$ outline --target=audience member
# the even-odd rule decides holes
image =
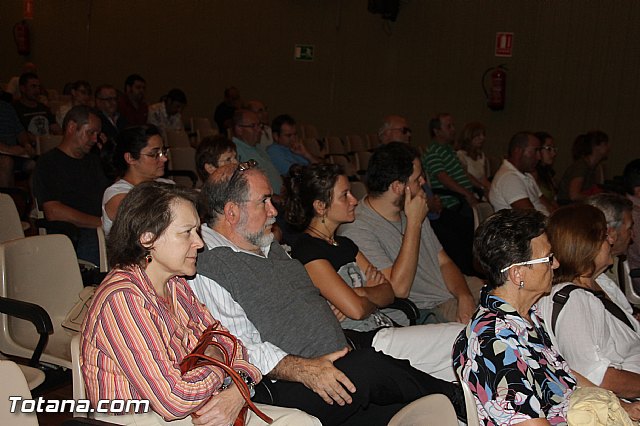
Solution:
[[[255,401],[271,401],[276,404],[299,408],[319,418],[325,426],[342,424],[383,425],[406,403],[429,393],[443,393],[451,399],[459,415],[464,411],[458,399],[460,390],[457,385],[439,380],[411,367],[408,361],[398,360],[369,348],[349,350],[339,322],[325,300],[314,286],[302,265],[289,257],[281,246],[274,241],[271,227],[277,213],[271,202],[272,189],[265,175],[249,163],[219,167],[203,188],[201,194],[206,201],[208,226],[201,227],[207,249],[198,256],[198,274],[191,284],[195,293],[221,322],[247,346],[250,360],[276,382],[264,382],[256,388]]]
[[[576,387],[577,379],[548,336],[545,325],[538,316],[535,304],[542,295],[550,290],[554,269],[558,267],[558,261],[554,260],[551,246],[545,232],[545,216],[539,212],[531,210],[502,210],[489,218],[478,228],[474,244],[474,252],[487,275],[488,282],[481,295],[480,306],[467,326],[460,334],[453,348],[453,364],[461,381],[467,383],[473,395],[481,425],[555,425],[566,424],[569,399]]]
[[[556,173],[553,167],[557,153],[557,147],[552,136],[545,132],[537,132],[533,134],[541,141],[541,155],[540,160],[533,171],[531,173],[535,180],[540,190],[547,200],[555,202],[557,199],[557,195],[558,189],[555,177]]]
[[[264,171],[267,176],[276,195],[280,194],[282,190],[282,178],[266,152],[261,146],[257,145],[260,138],[261,131],[259,119],[257,114],[251,111],[242,109],[238,109],[233,116],[233,142],[235,143],[239,161],[244,162],[248,161],[252,159],[257,161],[260,169]]]
[[[601,131],[592,131],[578,136],[574,142],[572,150],[572,154],[574,162],[566,169],[559,184],[558,197],[559,204],[566,204],[584,199],[588,196],[602,191],[601,186],[604,182],[604,171],[601,163],[607,159],[610,149],[609,140],[607,134]]]
[[[62,105],[58,109],[56,113],[56,117],[58,125],[62,125],[67,112],[74,106],[80,105],[91,106],[92,96],[92,91],[90,83],[84,80],[79,80],[70,84],[70,102]]]
[[[151,181],[135,187],[123,201],[108,241],[108,253],[113,269],[97,289],[82,326],[80,364],[88,397],[95,408],[101,400],[127,399],[143,399],[149,402],[151,411],[146,413],[129,412],[116,417],[109,414],[96,414],[98,419],[129,425],[154,424],[190,425],[195,424],[233,424],[245,402],[235,384],[224,387],[226,372],[212,365],[198,367],[182,375],[179,364],[193,349],[204,329],[225,330],[196,298],[182,276],[195,275],[197,252],[204,245],[198,233],[199,221],[190,191]],[[212,338],[228,353],[233,353],[232,368],[246,377],[248,382],[254,384],[262,379],[259,369],[250,363],[247,351],[240,341],[217,335]],[[268,415],[282,419],[273,424],[320,424],[317,420],[295,410],[260,406]],[[222,361],[223,352],[210,346],[206,353]],[[247,425],[265,424],[250,413]]]
[[[13,76],[7,83],[5,91],[11,94],[13,101],[18,100],[21,96],[19,80],[20,76]],[[34,63],[30,62],[25,62],[23,65],[21,74],[28,73],[37,74],[37,67]]]
[[[628,260],[630,269],[635,269],[640,268],[640,159],[634,159],[625,166],[623,174],[623,181],[626,193],[626,197],[633,203],[632,217],[633,221],[633,232],[632,237],[635,241],[629,246],[628,253]],[[640,293],[640,278],[633,278],[633,285],[637,292]]]
[[[447,380],[455,380],[450,360],[450,352],[452,344],[462,327],[459,323],[405,327],[394,327],[393,321],[379,310],[394,302],[395,297],[393,288],[383,273],[371,264],[353,241],[346,237],[336,235],[335,231],[340,225],[354,220],[357,200],[350,192],[348,178],[340,166],[332,164],[317,164],[300,170],[299,174],[293,176],[287,212],[287,220],[294,226],[305,230],[292,246],[291,256],[303,264],[313,283],[320,291],[321,295],[330,303],[344,330],[356,330],[363,333],[345,332],[354,341],[363,336],[362,346],[371,346],[395,358],[408,359],[413,367]],[[389,346],[381,346],[382,342],[388,342]]]
[[[598,208],[588,205],[576,204],[560,208],[551,215],[547,230],[553,253],[560,265],[554,274],[551,294],[541,299],[539,307],[553,342],[574,370],[595,384],[612,391],[621,398],[640,398],[640,323],[618,302],[625,297],[617,286],[601,287],[596,279],[612,263],[611,254],[612,236],[607,234],[607,223],[604,215]]]
[[[118,174],[118,180],[106,189],[102,198],[102,227],[106,235],[108,235],[121,203],[124,198],[131,189],[140,183],[153,180],[166,183],[173,184],[171,180],[160,178],[164,175],[168,152],[164,144],[158,128],[152,124],[142,126],[133,126],[124,130],[118,135],[113,158],[113,164]]]
[[[556,207],[555,203],[544,196],[538,187],[531,173],[535,168],[540,159],[541,141],[530,132],[518,132],[511,139],[508,146],[508,153],[501,166],[494,176],[489,194],[489,200],[496,211],[502,209],[535,209],[548,216]]]
[[[429,176],[431,185],[434,190],[443,189],[457,193],[459,196],[444,194],[440,197],[444,207],[451,208],[455,207],[461,208],[468,217],[472,214],[469,208],[478,203],[478,200],[472,191],[473,187],[468,174],[464,169],[454,150],[455,128],[452,115],[446,113],[440,113],[429,121],[429,129],[432,141],[422,159],[422,165]],[[462,198],[466,203],[461,206]]]
[[[8,103],[4,101],[0,101],[0,187],[12,187],[15,185],[14,176],[14,171],[21,171],[29,174],[33,169],[35,164],[30,158],[34,156],[35,152],[30,142],[29,137],[18,117],[14,108]]]
[[[228,135],[228,130],[233,128],[233,119],[235,111],[241,107],[242,103],[239,90],[232,86],[224,90],[224,100],[216,107],[214,115],[214,120],[218,127],[219,132],[224,135]]]
[[[62,133],[61,127],[57,124],[55,117],[47,106],[38,101],[41,91],[40,81],[37,75],[32,73],[25,73],[20,76],[19,85],[21,96],[13,105],[20,120],[24,128],[29,132],[30,140],[35,143],[37,137],[51,134],[58,135]]]
[[[124,94],[120,95],[118,101],[118,110],[128,125],[145,125],[148,121],[148,106],[145,100],[146,82],[143,77],[137,74],[131,74],[126,79],[124,85]]]
[[[321,162],[321,159],[315,156],[308,151],[303,143],[298,140],[295,120],[291,116],[284,114],[275,118],[272,123],[272,134],[275,142],[267,148],[267,152],[273,164],[281,176],[285,177],[289,176],[289,170],[292,165],[297,164],[302,166],[306,166],[312,163],[316,163]]]
[[[386,144],[392,142],[401,142],[410,143],[412,132],[405,117],[398,115],[389,115],[384,117],[382,125],[378,131],[378,137],[381,144]]]
[[[258,114],[259,119],[262,131],[261,136],[259,143],[265,150],[274,142],[270,123],[269,119],[269,115],[267,106],[261,101],[257,100],[250,100],[245,103],[245,108]]]
[[[184,125],[181,114],[187,103],[187,99],[185,93],[179,89],[171,89],[167,94],[162,97],[161,102],[156,103],[149,106],[148,123],[154,125],[159,128],[166,141],[165,131],[168,129],[175,130],[184,130]]]
[[[210,175],[221,166],[228,164],[238,164],[236,148],[235,144],[224,135],[207,136],[201,141],[196,150],[195,159],[197,172],[202,182],[206,182]]]
[[[484,124],[477,122],[472,122],[465,125],[459,140],[459,148],[456,153],[460,161],[474,186],[482,191],[484,195],[488,195],[490,187],[490,183],[488,179],[489,173],[489,162],[483,151],[483,145],[486,138],[486,130]]]
[[[117,105],[117,91],[113,86],[106,84],[98,87],[95,93],[95,103],[102,126],[100,139],[103,144],[109,141],[114,142],[119,132],[125,128],[127,124],[123,116],[118,112]]]
[[[443,249],[425,217],[427,213],[426,198],[422,188],[424,178],[417,152],[405,144],[392,143],[376,149],[371,159],[366,177],[368,194],[355,209],[355,222],[341,226],[338,233],[351,239],[375,267],[382,272],[391,284],[396,297],[409,298],[417,305],[421,312],[419,323],[457,321],[466,323],[477,306],[477,299],[482,283],[480,279],[470,278],[468,285],[459,269]],[[385,312],[397,322],[402,323],[401,317],[392,312]]]
[[[100,121],[96,111],[84,106],[75,106],[68,112],[63,123],[64,129],[63,138],[59,146],[45,153],[38,159],[33,178],[34,195],[48,222],[47,231],[55,233],[64,233],[70,236],[75,245],[78,258],[99,264],[99,256],[97,235],[95,229],[101,226],[101,199],[104,191],[109,183],[103,172],[98,155],[91,152],[100,131]]]

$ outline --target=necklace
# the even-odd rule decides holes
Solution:
[[[309,224],[308,228],[312,233],[319,237],[320,237],[325,240],[330,244],[333,246],[338,246],[339,244],[335,241],[334,237],[326,235],[310,225]]]
[[[392,226],[393,229],[397,231],[403,236],[404,236],[404,232],[403,225],[402,215],[400,215],[400,230],[398,230],[398,229],[394,223],[390,221],[374,208],[369,199],[367,197],[366,201],[369,207],[379,216],[385,221]]]

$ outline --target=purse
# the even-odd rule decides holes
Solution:
[[[238,344],[236,337],[226,331],[214,329],[220,324],[216,323],[204,330],[192,352],[183,358],[180,364],[180,371],[183,374],[195,368],[208,365],[212,365],[222,369],[236,386],[245,400],[245,404],[233,424],[235,426],[244,426],[247,410],[250,409],[259,417],[264,421],[270,425],[273,421],[271,418],[259,410],[251,400],[251,393],[249,385],[241,375],[231,367],[235,358]],[[206,349],[211,345],[217,347],[223,355],[224,363],[205,354]],[[216,335],[225,337],[229,339],[233,342],[233,349],[231,354],[228,353],[224,346],[214,339]],[[247,376],[245,376],[247,381],[251,379]]]

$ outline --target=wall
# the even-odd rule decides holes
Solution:
[[[396,23],[389,23],[367,12],[367,0],[168,0],[164,2],[99,0],[35,0],[35,16],[31,23],[33,38],[31,60],[39,64],[39,73],[46,86],[60,89],[65,82],[85,77],[95,85],[108,81],[120,87],[127,74],[137,71],[147,78],[149,99],[154,100],[174,86],[184,89],[190,101],[186,115],[210,115],[222,96],[223,87],[233,84],[240,88],[244,99],[257,98],[267,101],[272,116],[289,111],[301,121],[315,123],[323,134],[374,133],[382,116],[393,111],[410,117],[416,143],[424,144],[427,139],[427,117],[438,111],[453,112],[460,130],[466,121],[479,120],[488,126],[487,152],[500,157],[511,134],[520,129],[549,130],[560,144],[558,170],[569,164],[570,144],[578,133],[599,127],[609,133],[613,147],[608,169],[618,175],[627,160],[640,156],[635,136],[640,133],[640,72],[640,34],[633,24],[640,21],[640,3],[635,0],[510,0],[404,0]],[[17,73],[24,59],[16,54],[11,34],[11,26],[21,18],[22,0],[4,0],[0,20],[1,81]],[[508,68],[507,107],[501,113],[486,109],[480,82],[484,69],[504,62]],[[492,55],[496,31],[515,32],[514,57],[498,59]],[[293,48],[296,43],[315,44],[316,59],[310,63],[293,62]]]

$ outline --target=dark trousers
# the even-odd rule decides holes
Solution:
[[[473,217],[470,218],[454,210],[448,209],[443,209],[440,214],[440,218],[430,221],[431,226],[446,253],[465,275],[477,275],[473,265],[473,255],[472,250],[474,233],[473,226]]]
[[[318,418],[324,426],[351,425],[371,426],[376,425],[387,425],[390,419],[405,405],[423,396],[439,393],[452,397],[455,386],[450,383],[433,377],[410,366],[408,361],[395,359],[376,351],[372,348],[351,351],[333,364],[355,384],[356,392],[352,394],[352,403],[341,407],[336,403],[329,405],[315,393],[300,383],[283,381],[270,382],[266,377],[256,388],[255,402],[300,409]]]

